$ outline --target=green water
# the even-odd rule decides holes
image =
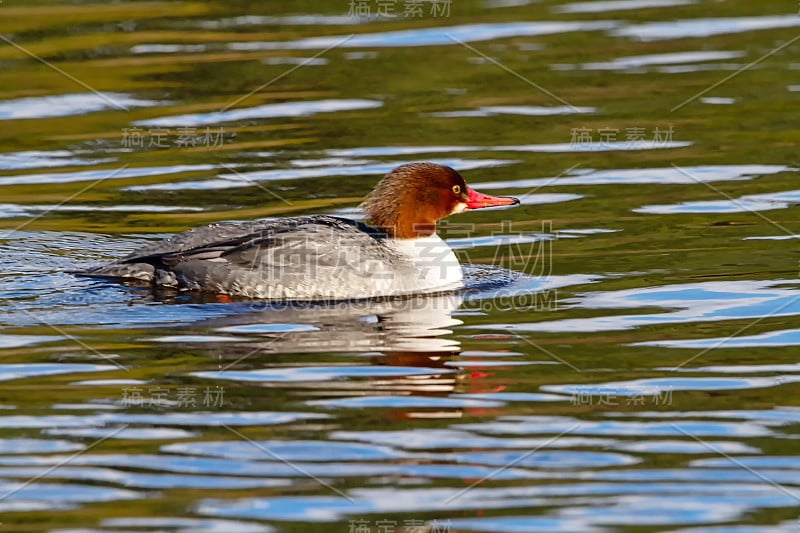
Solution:
[[[406,2],[394,2],[396,18],[372,17],[352,19],[347,2],[6,2],[0,5],[0,456],[0,531],[343,531],[415,531],[517,531],[799,531],[800,465],[798,396],[800,328],[797,172],[800,21],[791,2],[700,1],[672,6],[574,13],[552,0],[508,7],[469,0],[424,5],[421,16],[403,17]],[[463,300],[302,309],[217,301],[213,296],[169,294],[74,277],[64,272],[121,256],[154,238],[213,221],[317,213],[349,214],[384,172],[397,164],[418,159],[451,164],[483,192],[521,197],[521,207],[455,216],[440,228],[466,266],[469,291]]]

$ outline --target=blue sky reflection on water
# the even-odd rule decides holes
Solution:
[[[629,329],[655,324],[733,320],[756,318],[767,315],[779,317],[797,315],[800,311],[800,293],[797,289],[781,288],[798,280],[783,280],[764,282],[747,281],[735,282],[711,282],[678,286],[666,286],[605,293],[588,293],[578,298],[581,306],[590,309],[627,309],[661,307],[666,310],[660,313],[627,315],[610,315],[593,318],[561,320],[486,326],[472,326],[477,329],[503,329],[515,331],[561,332],[566,331],[583,331],[590,332]]]

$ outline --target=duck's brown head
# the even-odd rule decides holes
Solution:
[[[394,169],[382,179],[362,203],[369,222],[382,230],[392,237],[405,239],[429,236],[436,232],[436,223],[444,217],[467,210],[498,206],[518,205],[519,199],[508,197],[498,197],[481,194],[469,188],[461,175],[450,167],[428,162],[420,162],[401,165]]]

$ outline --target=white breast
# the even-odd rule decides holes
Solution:
[[[406,289],[412,292],[455,288],[461,285],[463,278],[461,267],[454,253],[443,240],[435,234],[427,237],[412,239],[391,239],[386,243],[416,266],[416,280],[407,280],[408,285]]]

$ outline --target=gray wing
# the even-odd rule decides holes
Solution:
[[[75,273],[83,275],[100,277],[134,279],[149,281],[153,281],[156,273],[156,266],[147,261],[147,258],[211,246],[215,243],[230,241],[257,232],[267,230],[276,224],[277,220],[257,220],[244,222],[222,222],[196,228],[177,234],[139,249],[116,261]]]
[[[402,284],[413,277],[415,270],[413,265],[385,244],[385,236],[364,224],[334,217],[310,216],[235,225],[238,231],[218,231],[222,226],[192,230],[142,250],[106,267],[123,268],[127,265],[148,265],[151,269],[150,279],[157,284],[197,290],[259,298],[284,299],[334,299],[368,297],[403,292]]]

